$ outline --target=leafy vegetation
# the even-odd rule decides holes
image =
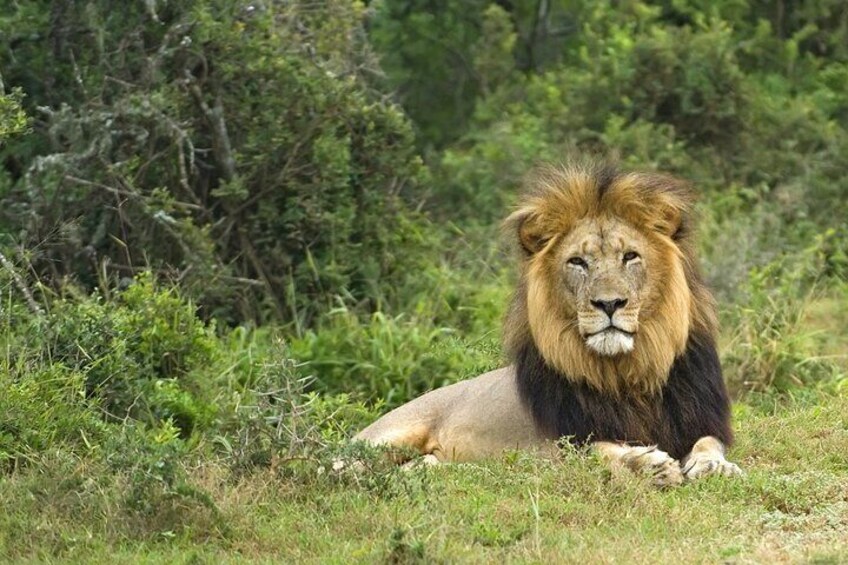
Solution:
[[[629,1],[609,5],[585,0],[300,2],[160,1],[130,2],[12,2],[0,17],[0,498],[0,557],[20,561],[394,561],[643,561],[660,559],[839,562],[848,555],[846,329],[848,320],[848,21],[840,0],[803,3],[740,1]],[[749,474],[738,481],[712,480],[662,494],[635,478],[614,478],[587,454],[567,451],[554,463],[515,453],[481,464],[401,472],[379,453],[346,440],[379,414],[425,391],[503,364],[499,328],[515,276],[497,227],[532,164],[580,154],[612,158],[629,167],[669,171],[692,180],[700,190],[702,266],[720,301],[724,373],[734,394],[738,443],[731,455]],[[332,472],[337,457],[356,457],[364,467],[357,472]]]
[[[308,323],[331,302],[328,297],[343,293],[358,301],[377,300],[407,266],[401,247],[414,254],[417,234],[400,194],[413,194],[425,171],[414,150],[411,126],[401,110],[370,88],[363,74],[373,57],[360,31],[361,9],[341,1],[328,6],[329,20],[306,7],[260,8],[226,2],[140,3],[116,19],[111,2],[91,2],[86,10],[73,10],[72,3],[56,2],[52,21],[48,10],[20,4],[0,24],[8,42],[3,63],[5,79],[23,85],[42,123],[28,138],[7,148],[3,213],[0,223],[31,255],[27,258],[41,279],[56,285],[68,275],[93,288],[102,278],[129,277],[146,268],[171,276],[196,295],[210,315],[232,322],[271,319]],[[53,37],[53,46],[34,38]]]

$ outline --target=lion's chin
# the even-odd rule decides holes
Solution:
[[[614,328],[609,329],[593,334],[586,339],[587,346],[598,354],[606,356],[613,356],[628,353],[633,350],[634,344],[634,335],[620,331]]]

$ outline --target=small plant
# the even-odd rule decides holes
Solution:
[[[414,538],[410,539],[410,532],[401,527],[397,527],[392,531],[387,544],[387,555],[385,559],[386,563],[397,565],[407,565],[419,563],[427,563],[425,547],[424,543],[420,540]]]
[[[165,420],[155,427],[148,427],[141,425],[126,425],[104,442],[104,458],[119,483],[125,484],[122,508],[142,536],[171,536],[185,529],[197,528],[201,524],[207,524],[207,529],[220,529],[224,526],[219,523],[219,511],[209,494],[191,483],[186,467],[191,458],[189,447],[180,437],[181,431],[171,420]]]
[[[308,460],[314,452],[321,450],[325,444],[319,429],[320,421],[313,416],[313,404],[318,401],[317,397],[304,395],[304,387],[309,379],[300,374],[298,366],[286,353],[286,348],[278,342],[274,351],[266,360],[251,387],[220,426],[220,433],[214,439],[217,446],[225,456],[231,468],[237,472],[245,472],[257,467],[285,468],[289,462]]]

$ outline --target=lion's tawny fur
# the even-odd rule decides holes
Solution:
[[[685,349],[691,331],[715,338],[716,324],[714,302],[698,276],[693,243],[690,239],[694,193],[684,182],[665,175],[642,173],[617,174],[614,170],[590,165],[547,167],[531,177],[519,208],[505,221],[506,228],[516,234],[524,251],[521,267],[521,280],[505,322],[505,344],[514,355],[529,339],[533,341],[546,361],[569,379],[587,384],[598,390],[617,395],[625,391],[656,393],[662,388],[673,362]],[[558,266],[554,252],[563,234],[569,233],[577,223],[586,219],[621,219],[648,239],[652,255],[662,258],[651,265],[649,283],[656,287],[649,301],[643,305],[633,353],[623,358],[597,355],[587,348],[576,326],[574,306],[563,301],[556,289]]]

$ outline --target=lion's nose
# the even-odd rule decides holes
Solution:
[[[627,299],[616,299],[612,300],[592,300],[590,304],[603,311],[611,318],[616,311],[627,304]]]

